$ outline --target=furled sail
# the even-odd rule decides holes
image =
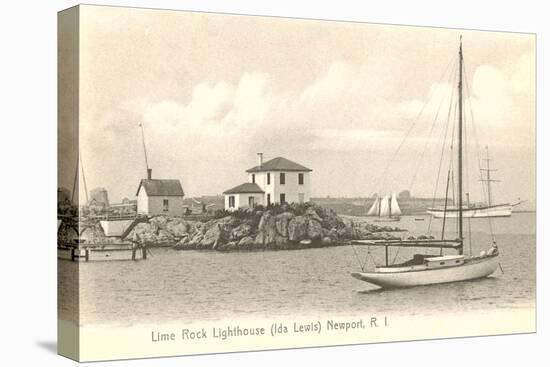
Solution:
[[[369,210],[367,214],[369,216],[378,216],[378,215],[380,208],[380,199],[381,198],[377,197],[372,205]]]
[[[395,191],[392,195],[391,202],[391,215],[394,216],[398,216],[402,214],[399,206],[397,201]]]
[[[390,198],[387,194],[381,201],[380,206],[380,214],[378,214],[382,217],[386,217],[391,215],[390,208]]]

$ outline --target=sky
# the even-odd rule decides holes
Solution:
[[[466,133],[468,137],[468,188],[474,200],[482,198],[478,180],[478,152],[488,145],[496,169],[495,200],[507,202],[522,198],[535,207],[536,127],[535,104],[535,35],[356,23],[88,6],[81,9],[79,117],[80,151],[88,188],[106,187],[112,202],[134,197],[140,179],[145,177],[145,164],[139,124],[143,124],[148,157],[154,178],[180,178],[187,196],[215,195],[247,180],[245,170],[257,164],[256,152],[264,153],[265,160],[282,156],[312,169],[312,196],[359,197],[410,189],[415,197],[443,196],[450,154],[441,144],[450,140],[456,96],[456,62],[461,34],[464,52]],[[439,181],[437,175],[442,150],[444,155]]]

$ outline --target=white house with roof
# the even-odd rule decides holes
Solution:
[[[137,213],[151,215],[184,215],[184,210],[183,202],[184,192],[179,180],[175,179],[152,179],[149,174],[149,179],[142,179],[137,190]]]
[[[282,157],[278,157],[263,163],[263,154],[259,153],[259,160],[258,165],[247,170],[248,176],[248,182],[235,187],[224,192],[225,200],[225,209],[232,211],[241,208],[245,208],[252,207],[256,205],[267,205],[285,203],[302,203],[310,200],[310,175],[311,169]]]

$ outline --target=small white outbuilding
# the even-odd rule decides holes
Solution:
[[[184,193],[183,189],[179,180],[175,179],[142,179],[139,186],[136,194],[137,198],[137,213],[149,215],[167,215],[174,216],[183,215],[184,211],[183,201]]]

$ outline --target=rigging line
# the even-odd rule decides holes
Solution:
[[[464,186],[466,194],[468,199],[466,204],[469,205],[470,203],[470,183],[469,160],[469,142],[467,130],[467,121],[464,115],[463,124],[463,138],[464,142],[463,147],[464,151],[463,155],[464,163],[464,171],[465,177]]]
[[[140,129],[141,127],[142,137],[142,142],[144,153],[145,158],[146,168],[149,169],[147,153],[146,148],[144,132],[143,123],[140,122],[139,125]]]
[[[79,158],[77,155],[75,171],[75,175],[73,183],[73,187],[71,195],[71,202],[74,206],[74,198],[77,185],[78,178],[79,164]]]
[[[377,180],[376,183],[371,191],[378,189],[382,182],[381,182],[386,175],[389,168],[397,156],[400,150],[404,143],[407,139],[416,124],[419,120],[427,106],[431,100],[429,97],[425,102],[422,108],[414,120],[413,120],[411,125],[407,131],[405,135],[384,168],[382,173]],[[440,78],[439,81],[443,80],[449,69],[449,68],[454,60],[454,57],[450,59],[450,60]]]
[[[391,262],[392,265],[396,263],[395,262],[399,254],[401,247],[398,247],[394,257],[392,263]]]
[[[84,186],[86,198],[86,203],[89,203],[88,193],[86,181],[85,176],[85,172],[82,159],[82,156],[79,150],[79,157],[82,174]]]
[[[473,111],[472,102],[472,97],[468,81],[468,76],[465,69],[465,80],[466,92],[468,99],[467,98],[468,103],[471,120],[470,122],[472,127],[472,131],[476,148],[476,153],[477,163],[479,171],[480,179],[481,180],[483,179],[482,174],[482,166],[481,164],[482,160],[482,156],[480,144],[477,133]],[[487,203],[488,201],[488,187],[486,194],[484,185],[481,185],[481,192],[482,196]]]
[[[472,248],[471,225],[471,218],[468,218],[468,227],[469,245],[469,251],[471,257],[472,255]]]
[[[458,103],[454,93],[453,93],[451,97],[451,102],[449,105],[447,116],[447,120],[445,126],[442,142],[442,146],[441,151],[439,163],[432,199],[432,207],[435,207],[435,199],[437,194],[437,190],[440,177],[441,169],[443,162],[444,153],[445,151],[449,125],[451,118],[451,111],[454,111],[453,115],[456,115],[456,111]],[[428,233],[431,234],[431,227],[433,219],[433,215],[429,217],[428,229]],[[452,149],[452,142],[454,135],[454,124],[453,126],[451,140],[451,151]],[[453,99],[455,103],[453,105]]]
[[[453,124],[449,154],[449,159],[451,171],[452,175],[451,174],[452,186],[453,205],[456,209],[456,196],[454,176],[454,162],[455,158],[454,149],[454,141],[456,132],[458,128],[458,122],[457,124],[458,116],[458,102],[454,105],[453,118]],[[455,232],[457,237],[459,232],[459,221],[455,221]]]
[[[445,229],[447,212],[448,198],[449,187],[451,171],[451,167],[449,167],[448,171],[446,187],[445,195],[445,199],[443,216],[442,229],[441,240],[444,240],[445,236]],[[442,252],[443,248],[441,248],[440,254],[442,254]]]
[[[475,125],[474,117],[473,113],[472,100],[470,89],[468,81],[468,75],[466,69],[466,67],[464,67],[465,80],[466,92],[468,99],[467,98],[471,119],[472,128],[473,132],[474,140],[476,144],[478,163],[479,167],[480,165],[481,159],[481,155],[482,155],[478,137]]]
[[[376,266],[376,262],[373,255],[372,255],[370,246],[367,246],[367,254],[364,261],[363,266],[366,266],[369,258],[370,257],[372,261],[374,266]]]
[[[364,266],[361,261],[353,244],[352,242],[351,245],[351,246],[355,255],[355,256],[362,271],[364,271]]]
[[[478,158],[478,165],[480,176],[480,178],[483,178],[481,172],[481,150],[478,138],[477,137],[477,132],[475,127],[475,123],[473,110],[471,100],[471,94],[469,85],[468,81],[468,77],[465,70],[465,82],[466,90],[468,98],[468,104],[470,108],[471,121],[474,138],[476,143]],[[491,236],[493,243],[496,243],[495,233],[494,232],[492,218],[489,216],[487,216]],[[489,199],[489,188],[482,185],[481,184],[482,196],[484,196],[484,200],[488,203]]]
[[[426,152],[429,140],[431,137],[435,127],[437,121],[439,117],[440,111],[446,96],[443,94],[434,119],[432,123],[428,137],[425,142],[421,155],[419,159],[409,186],[409,190],[412,192],[413,187],[415,183],[418,172],[419,171]],[[451,105],[452,103],[452,98],[454,94],[454,88],[450,88]],[[451,77],[451,84],[456,76],[456,69],[454,73]]]

